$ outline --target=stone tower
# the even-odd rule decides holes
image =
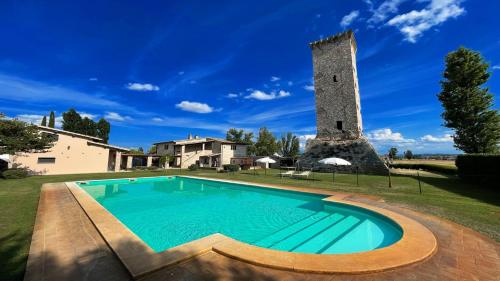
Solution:
[[[316,162],[326,157],[336,157],[345,159],[351,162],[353,166],[341,167],[336,168],[352,171],[357,168],[363,173],[370,173],[381,174],[386,173],[388,169],[379,157],[372,146],[362,134],[362,120],[356,64],[356,42],[352,31],[348,31],[310,44],[313,56],[314,80],[316,106],[317,138],[307,143],[306,150],[300,161],[301,165],[327,169],[332,167],[322,166]]]
[[[313,56],[315,94],[316,102],[317,132],[317,137],[321,139],[355,139],[360,137],[362,133],[362,123],[360,109],[360,104],[356,66],[356,44],[352,30],[320,41],[314,42],[310,44]]]

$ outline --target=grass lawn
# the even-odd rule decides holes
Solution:
[[[401,159],[397,160],[394,160],[394,163],[411,164],[429,164],[445,166],[450,167],[456,167],[455,165],[455,161],[453,160],[443,160],[423,159],[409,159],[411,160],[405,159]]]
[[[166,172],[153,172],[149,171],[139,172],[97,174],[48,176],[36,176],[18,180],[0,180],[0,204],[1,208],[0,217],[0,280],[22,280],[33,228],[41,185],[45,183],[92,179],[98,179],[128,177],[153,176],[169,174],[182,174],[229,179],[260,183],[268,183],[294,186],[322,188],[347,192],[377,195],[389,202],[403,203],[416,210],[448,219],[469,227],[500,241],[500,193],[492,187],[461,183],[458,179],[425,172],[421,172],[423,194],[419,194],[418,182],[415,176],[408,172],[404,175],[392,175],[392,188],[388,188],[388,177],[378,176],[359,175],[359,186],[356,186],[356,175],[336,174],[334,187],[331,174],[315,173],[312,180],[280,179],[278,170],[267,170],[267,176],[261,171],[256,175],[249,171],[243,171],[235,173],[216,173],[210,170],[186,171],[170,170]]]

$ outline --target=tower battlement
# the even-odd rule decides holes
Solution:
[[[355,52],[357,49],[356,41],[352,30],[347,30],[347,31],[319,40],[309,43],[310,48],[312,49],[317,48],[321,48],[321,46],[326,44],[331,43],[337,42],[345,40],[350,40],[354,47]]]

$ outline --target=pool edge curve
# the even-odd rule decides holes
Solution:
[[[345,200],[334,195],[337,192],[323,190],[260,184],[256,183],[179,175],[182,177],[249,185],[274,189],[278,189],[330,196],[323,199],[325,201],[340,203],[368,210],[384,216],[398,224],[403,229],[403,235],[400,240],[389,246],[365,252],[345,254],[310,254],[280,251],[254,246],[217,233],[156,253],[144,242],[82,189],[74,182],[66,182],[65,184],[108,245],[121,261],[135,280],[146,274],[184,261],[212,250],[222,255],[253,264],[278,269],[303,272],[356,274],[385,271],[420,262],[432,256],[437,251],[437,241],[434,235],[429,229],[412,219],[392,211],[362,203]]]

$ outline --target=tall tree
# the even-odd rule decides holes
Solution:
[[[66,112],[62,114],[63,119],[62,124],[62,128],[63,130],[77,133],[83,133],[82,126],[82,119],[81,117],[75,109],[71,108]]]
[[[483,86],[488,80],[491,74],[488,72],[489,64],[485,62],[480,53],[474,51],[460,46],[458,50],[449,53],[445,58],[446,66],[441,83],[442,91],[437,95],[444,109],[442,116],[444,120],[444,126],[454,129],[455,135],[453,136],[455,147],[467,153],[488,153],[497,152],[500,141],[500,117],[497,110],[492,109],[493,103],[493,95],[489,92],[489,88]]]
[[[231,128],[227,131],[226,136],[226,140],[236,142],[241,143],[243,142],[244,130],[240,129],[240,130],[233,128]]]
[[[40,125],[43,126],[47,126],[47,117],[45,116],[43,116],[42,120]]]
[[[264,127],[259,130],[259,135],[255,144],[255,151],[256,155],[263,156],[270,156],[276,152],[278,148],[277,145],[275,136],[266,128]]]
[[[84,117],[82,120],[80,130],[81,133],[86,135],[93,136],[97,136],[97,126],[95,122],[89,118],[88,117]]]
[[[97,137],[102,138],[104,143],[108,143],[110,131],[110,123],[106,120],[103,118],[101,118],[97,123]]]
[[[54,139],[46,134],[41,134],[36,126],[17,120],[11,120],[5,119],[3,114],[0,113],[0,154],[13,154],[23,152],[42,152],[52,147]]]
[[[53,128],[55,127],[55,115],[54,111],[51,111],[49,117],[48,127]]]
[[[395,159],[397,155],[398,151],[399,150],[395,147],[391,147],[388,152],[388,155],[390,159]]]
[[[157,146],[155,145],[153,145],[149,148],[148,153],[149,154],[156,154],[157,152]]]
[[[256,150],[254,140],[254,136],[253,132],[245,132],[244,135],[243,139],[243,143],[248,145],[247,148],[247,155],[256,155]]]
[[[404,157],[409,160],[413,158],[413,154],[411,150],[406,150],[404,153]]]
[[[245,130],[232,128],[227,131],[226,136],[226,140],[241,143],[247,144],[248,145],[247,150],[247,155],[255,155],[255,149],[254,142],[253,140],[254,136],[252,132],[247,132],[243,131]]]
[[[289,157],[296,157],[299,153],[299,148],[300,146],[298,137],[289,132],[284,136],[283,135],[280,141],[278,141],[278,148],[279,152],[282,156]]]

